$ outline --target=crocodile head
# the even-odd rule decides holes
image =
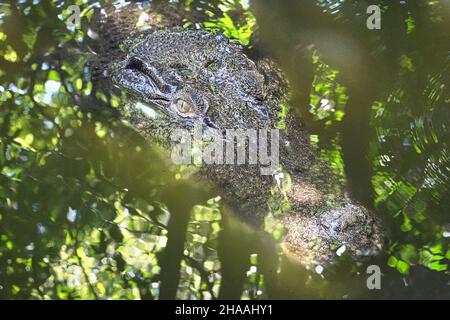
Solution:
[[[177,30],[175,31],[158,31],[133,40],[127,44],[127,56],[124,60],[112,65],[111,70],[113,80],[116,85],[132,94],[141,103],[128,106],[128,118],[142,124],[143,118],[136,115],[150,112],[157,121],[164,122],[172,127],[191,128],[199,124],[218,129],[251,128],[271,127],[276,106],[268,96],[266,80],[254,62],[246,57],[242,50],[242,45],[230,42],[224,35],[216,35],[200,30]]]

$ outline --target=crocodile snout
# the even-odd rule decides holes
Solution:
[[[370,212],[361,205],[353,203],[348,203],[338,207],[320,209],[310,216],[300,212],[293,212],[287,215],[284,221],[286,229],[286,235],[284,239],[283,246],[287,254],[305,264],[320,263],[328,262],[347,251],[352,257],[358,260],[377,255],[381,252],[384,244],[384,238],[382,228],[378,219]]]

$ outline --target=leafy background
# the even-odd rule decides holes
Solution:
[[[369,31],[365,26],[367,1],[312,1],[308,4],[291,1],[172,1],[170,5],[187,12],[186,26],[192,25],[194,19],[213,32],[220,32],[256,51],[270,54],[286,72],[291,83],[293,105],[312,129],[312,140],[339,175],[349,177],[349,186],[358,197],[382,217],[389,232],[389,242],[385,254],[373,261],[356,263],[344,255],[335,265],[306,269],[286,259],[275,250],[269,261],[254,251],[247,257],[241,249],[241,240],[255,235],[242,230],[242,239],[221,234],[224,225],[219,196],[206,193],[186,182],[187,168],[174,167],[161,150],[150,146],[139,136],[105,111],[120,107],[121,97],[93,86],[89,65],[89,23],[95,10],[106,4],[90,1],[54,1],[20,0],[0,3],[0,299],[146,299],[169,298],[211,299],[222,297],[249,299],[268,298],[332,298],[449,297],[450,224],[449,101],[448,19],[450,10],[446,1],[377,1],[383,15],[381,31]],[[319,33],[304,33],[319,28],[349,36],[365,54],[367,69],[358,71],[327,49],[326,43],[334,44],[340,53],[339,40],[323,42]],[[220,247],[225,242],[237,262],[247,270],[236,291],[223,280],[229,266],[221,264]],[[365,287],[365,266],[376,262],[383,271],[382,290],[373,293]],[[77,4],[83,10],[80,29],[68,27],[65,22],[70,4]],[[272,278],[268,277],[267,266],[273,268]]]

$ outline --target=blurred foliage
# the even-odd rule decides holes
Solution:
[[[102,106],[119,107],[120,98],[107,92],[93,91],[89,68],[89,54],[80,50],[88,42],[89,22],[95,6],[83,1],[74,1],[82,10],[81,29],[67,27],[64,21],[70,13],[66,9],[71,3],[60,1],[47,2],[22,1],[18,6],[14,3],[3,4],[0,19],[1,130],[0,241],[0,298],[76,299],[154,299],[159,297],[161,255],[167,244],[167,224],[172,214],[160,196],[185,175],[183,168],[175,168],[160,149],[152,148],[131,130],[102,111]],[[194,299],[209,299],[217,297],[220,283],[220,263],[217,256],[217,237],[221,227],[220,198],[213,198],[204,204],[184,209],[191,212],[180,271],[180,283],[176,297]],[[238,41],[248,41],[250,26],[246,21],[243,27],[236,25],[226,13],[219,16],[209,13],[209,19],[216,22]],[[249,270],[249,279],[253,279],[253,271]],[[231,11],[232,3],[224,3]],[[212,29],[213,23],[204,22]],[[246,294],[248,299],[256,294]]]
[[[388,219],[391,242],[387,264],[402,274],[408,274],[411,267],[421,265],[435,271],[449,272],[449,229],[450,169],[449,146],[450,142],[449,75],[450,62],[448,58],[449,42],[444,40],[449,21],[448,6],[444,1],[424,1],[420,4],[407,1],[396,3],[381,1],[377,3],[382,9],[382,29],[370,35],[362,28],[357,29],[370,45],[373,55],[381,58],[387,68],[391,68],[390,83],[386,84],[381,98],[372,104],[369,126],[374,129],[367,156],[374,171],[371,181],[375,191],[374,206]],[[313,58],[315,77],[310,97],[311,111],[316,119],[324,124],[320,145],[325,158],[335,164],[343,163],[339,152],[341,137],[339,130],[348,98],[345,87],[340,83],[339,72],[322,61],[319,53],[315,51]],[[322,6],[342,24],[354,26],[364,24],[366,4],[358,1],[322,1]],[[404,18],[404,26],[394,26],[394,21],[399,21]]]
[[[172,203],[183,202],[175,187],[188,173],[172,164],[157,147],[149,147],[142,138],[112,117],[109,111],[120,106],[120,97],[93,88],[89,67],[89,21],[97,4],[86,1],[50,1],[23,0],[0,3],[0,299],[154,299],[160,297],[161,267],[168,240],[168,225],[175,212],[170,209]],[[448,59],[443,66],[431,60],[422,50],[433,51],[427,23],[418,24],[413,15],[405,17],[405,50],[398,61],[398,75],[384,96],[373,103],[369,125],[376,129],[376,137],[371,143],[368,157],[375,172],[371,179],[376,194],[374,202],[378,211],[383,212],[390,231],[391,244],[385,264],[400,271],[394,277],[406,276],[417,264],[448,275],[449,247],[449,158]],[[189,215],[180,265],[180,278],[176,297],[186,299],[212,299],[218,297],[221,283],[221,265],[217,253],[222,220],[219,197],[184,207]],[[313,54],[314,78],[310,99],[313,118],[325,125],[323,131],[311,139],[323,149],[322,154],[340,176],[344,173],[339,131],[349,96],[344,85],[339,82],[339,72],[322,61],[320,51]],[[190,1],[173,2],[187,11],[198,11],[204,27],[227,35],[245,45],[249,44],[255,20],[246,1]],[[241,299],[267,298],[266,280],[262,274],[260,256],[252,253]],[[318,1],[343,23],[355,22],[353,11],[345,6],[353,1]],[[312,272],[304,282],[325,297],[335,295],[324,291],[328,269],[323,273]],[[81,29],[70,28],[64,22],[69,13],[66,9],[70,4],[79,5],[82,12]],[[429,25],[443,23],[436,1],[429,1],[434,13],[430,15]],[[351,264],[349,273],[356,274],[359,268]],[[423,90],[417,90],[416,81],[423,81]],[[347,278],[336,272],[333,277]],[[382,10],[390,12],[387,4]]]

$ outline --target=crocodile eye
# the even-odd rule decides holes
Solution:
[[[185,113],[184,114],[192,112],[192,106],[187,102],[181,99],[177,101],[176,106],[177,110],[181,113]]]
[[[192,104],[182,99],[178,99],[175,103],[172,103],[172,107],[180,116],[184,117],[188,117],[193,115],[194,114],[194,110]]]

